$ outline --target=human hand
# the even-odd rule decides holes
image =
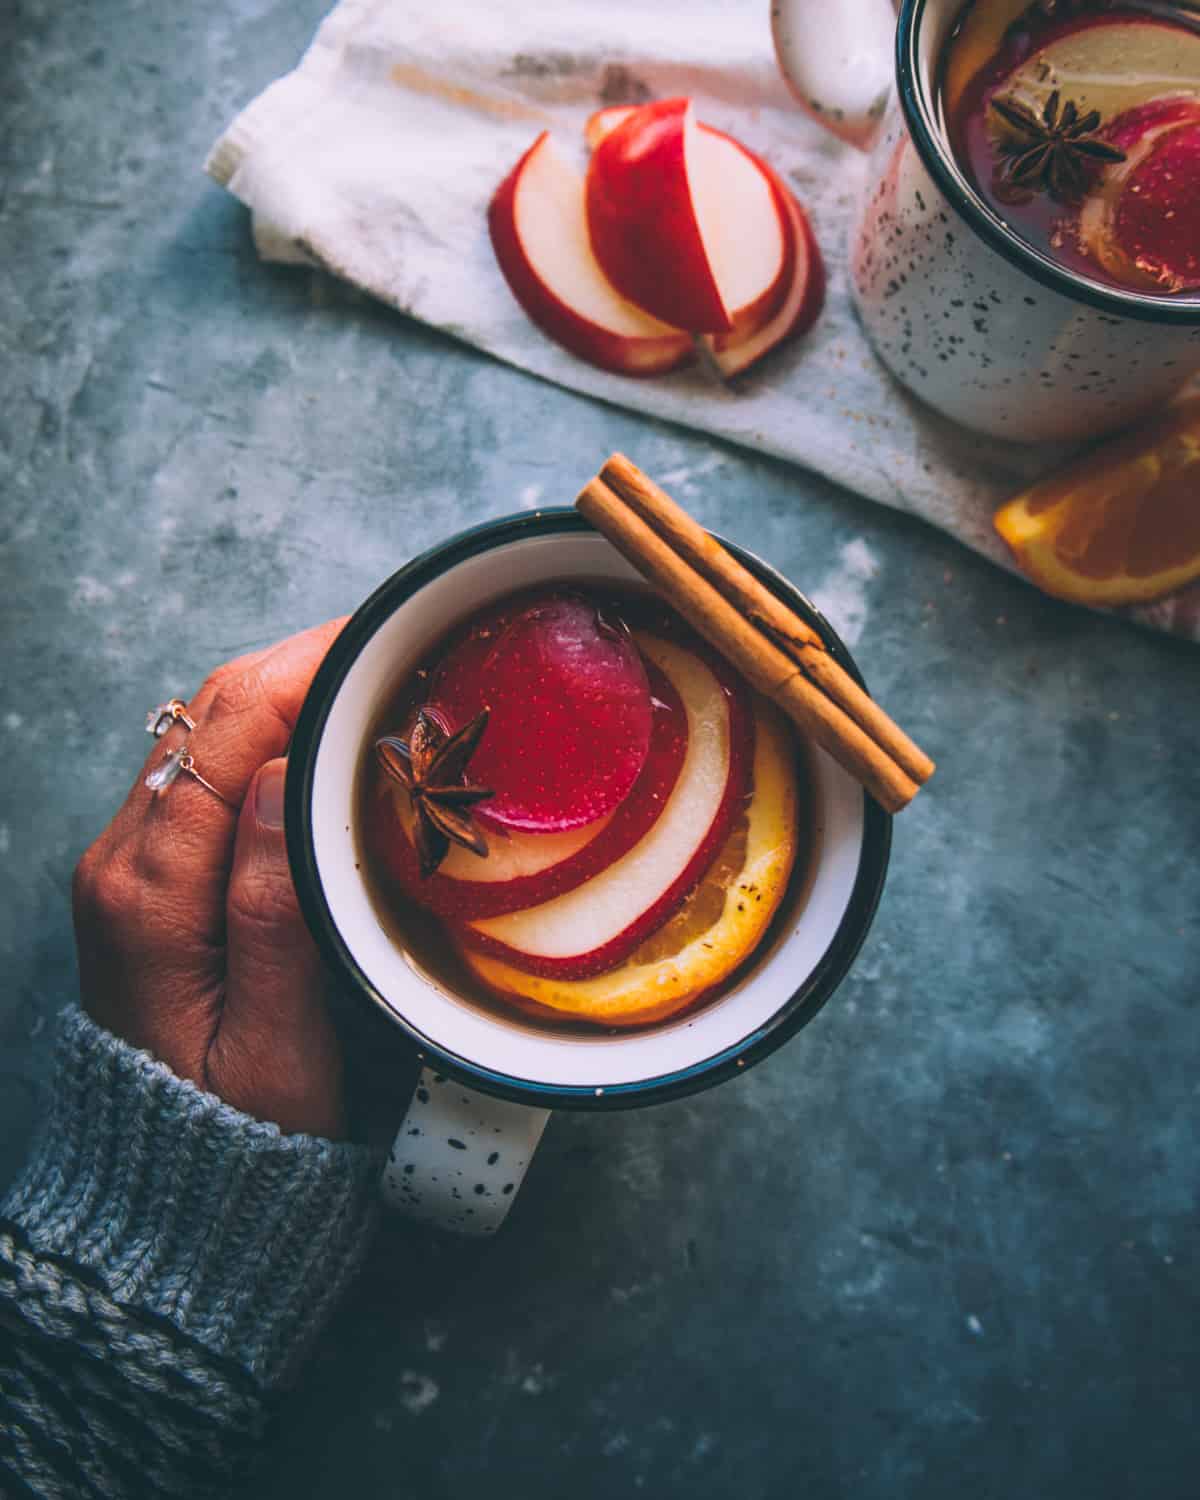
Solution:
[[[277,1123],[283,1130],[337,1138],[345,1132],[342,1052],[325,1003],[323,966],[297,906],[286,855],[283,827],[284,752],[312,677],[344,622],[338,619],[215,669],[188,707],[194,732],[177,723],[157,742],[122,808],[76,867],[74,909],[83,1006],[97,1022],[247,1114]],[[185,740],[198,772],[220,792],[219,798],[186,773],[157,795],[143,785],[146,772]]]

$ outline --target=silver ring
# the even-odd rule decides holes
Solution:
[[[184,702],[178,698],[173,698],[159,705],[147,714],[145,725],[147,732],[159,739],[177,722],[183,723],[189,732],[195,729],[195,723],[188,714]]]
[[[168,790],[181,773],[185,773],[234,811],[238,811],[237,806],[199,773],[195,766],[194,758],[185,745],[171,751],[148,772],[144,779],[145,786],[158,796]]]

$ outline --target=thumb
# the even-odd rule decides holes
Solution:
[[[284,1131],[336,1136],[343,1134],[341,1049],[325,1003],[325,978],[319,956],[299,910],[287,860],[283,823],[285,761],[279,758],[263,765],[255,776],[240,815],[226,902],[227,962],[225,1004],[210,1055],[211,1086],[229,1102],[259,1118],[276,1121]]]

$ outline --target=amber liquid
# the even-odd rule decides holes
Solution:
[[[1077,99],[1081,113],[1099,108],[1103,126],[1124,111],[1156,99],[1191,95],[1200,100],[1200,15],[1194,7],[1151,0],[1115,5],[1091,3],[1028,4],[997,37],[995,31],[1015,6],[1002,0],[968,0],[951,31],[939,68],[939,99],[951,150],[978,193],[1021,238],[1067,268],[1103,283],[1154,295],[1157,289],[1116,275],[1084,250],[1078,233],[1078,207],[1057,202],[1046,192],[1013,187],[1001,171],[1003,130],[989,104],[994,95],[1014,92],[1038,109],[1056,88],[1062,101]],[[1200,189],[1200,182],[1180,183],[1181,194],[1193,197]]]
[[[797,855],[788,888],[770,927],[744,965],[721,986],[701,996],[693,1005],[663,1020],[640,1027],[607,1028],[583,1021],[527,1012],[493,994],[470,969],[437,916],[417,906],[390,875],[383,852],[385,839],[402,836],[395,824],[392,788],[379,766],[373,747],[379,735],[399,732],[425,698],[431,676],[462,634],[459,626],[434,645],[416,669],[395,684],[366,736],[358,759],[354,800],[356,858],[380,925],[412,971],[443,995],[510,1025],[540,1034],[621,1038],[644,1031],[668,1029],[728,993],[744,977],[745,969],[775,949],[788,922],[804,903],[815,871],[821,838],[814,807],[811,752],[806,743],[796,740]],[[681,618],[656,596],[633,588],[615,595],[611,584],[571,578],[549,582],[536,592],[563,586],[590,594],[631,625],[684,644],[695,639]],[[683,919],[683,911],[646,939],[630,960],[650,961],[673,922]],[[688,901],[700,901],[698,891]]]

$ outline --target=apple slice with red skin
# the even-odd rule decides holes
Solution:
[[[1114,118],[1104,132],[1106,140],[1126,153],[1126,160],[1106,167],[1096,188],[1085,199],[1079,218],[1080,246],[1122,284],[1149,291],[1175,293],[1200,289],[1200,102],[1190,96],[1156,100],[1133,108]]]
[[[622,804],[639,777],[649,749],[653,711],[643,658],[623,621],[580,593],[546,593],[514,609],[511,602],[476,621],[466,639],[450,649],[430,684],[428,705],[453,733],[488,708],[488,726],[469,766],[472,783],[492,788],[492,798],[473,806],[474,817],[482,824],[537,833],[558,832],[592,823]]]
[[[489,854],[485,860],[453,846],[437,872],[424,878],[409,832],[412,814],[406,792],[388,779],[380,778],[379,801],[368,831],[376,863],[409,899],[443,917],[468,920],[497,916],[543,903],[582,884],[621,857],[644,837],[668,802],[685,759],[688,729],[684,706],[670,680],[652,663],[647,663],[647,675],[653,699],[653,725],[647,759],[632,790],[615,811],[590,825],[559,833],[535,834],[488,829]]]
[[[603,134],[597,125],[592,134],[602,136],[589,164],[586,191],[588,225],[595,258],[618,292],[654,316],[693,332],[729,333],[739,312],[747,315],[782,284],[786,275],[787,230],[771,187],[752,156],[730,137],[697,124],[691,101],[680,97],[638,107]]]
[[[807,332],[821,312],[825,300],[826,278],[823,260],[807,216],[794,196],[773,169],[760,158],[752,157],[771,184],[777,201],[790,226],[790,241],[793,249],[790,277],[784,298],[770,317],[759,326],[736,330],[731,334],[705,336],[703,340],[722,375],[731,378],[742,373],[783,343]]]
[[[729,331],[700,336],[712,356],[723,355],[745,348],[762,334],[767,340],[762,352],[791,335],[805,331],[822,307],[824,292],[824,267],[806,216],[776,173],[757,155],[728,136],[723,139],[748,159],[767,182],[777,216],[784,230],[784,252],[777,280],[756,300],[737,309]],[[788,320],[782,316],[790,300],[796,297],[801,315]],[[737,370],[730,372],[717,360],[723,374],[735,373],[760,356],[756,352],[748,362],[737,361]],[[813,280],[814,258],[818,277]]]
[[[751,276],[747,300],[730,310],[731,325],[728,330],[711,336],[711,347],[722,351],[735,343],[748,340],[777,315],[791,290],[797,251],[793,217],[761,159],[735,139],[701,121],[697,143],[701,157],[712,158],[710,171],[723,176],[726,182],[739,179],[743,174],[734,152],[746,157],[769,182],[775,218],[782,232],[779,257],[773,277],[764,286],[756,287]],[[585,141],[592,150],[597,149],[607,136],[637,113],[642,106],[619,105],[606,107],[590,116],[584,128]],[[737,225],[739,235],[745,236],[746,227],[735,206],[725,222]],[[769,230],[763,238],[768,246],[775,244]]]
[[[688,751],[673,791],[658,819],[635,846],[600,872],[562,897],[497,918],[457,924],[452,929],[466,947],[495,955],[525,972],[559,978],[586,978],[621,963],[648,934],[667,920],[700,880],[725,839],[748,794],[754,747],[753,719],[744,683],[720,657],[704,648],[692,648],[647,636],[642,643],[647,657],[672,681],[688,716]]]
[[[555,149],[547,131],[542,133],[496,191],[488,211],[489,232],[499,266],[516,300],[535,324],[566,349],[603,369],[645,377],[675,369],[695,357],[690,334],[651,316],[620,295],[603,274],[591,249],[585,211],[584,184],[578,172]]]
[[[1123,254],[1160,290],[1171,293],[1192,292],[1200,286],[1200,123],[1194,122],[1168,132],[1145,158],[1132,169],[1113,216],[1115,239]]]

